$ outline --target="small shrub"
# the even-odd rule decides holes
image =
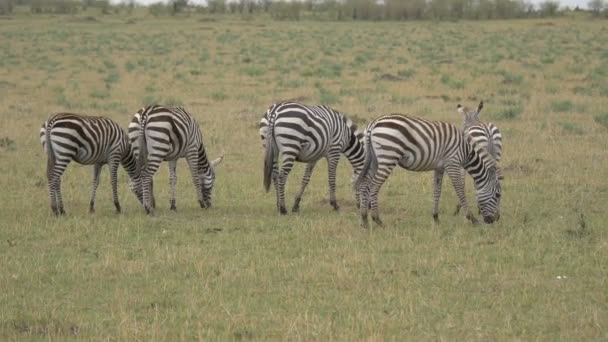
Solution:
[[[148,94],[147,96],[146,94],[142,100],[144,106],[154,105],[156,104],[160,104],[161,102],[158,97],[154,94]]]
[[[104,82],[105,82],[107,88],[110,88],[112,84],[118,82],[118,81],[120,78],[119,74],[116,72],[114,71],[112,72],[104,78]]]
[[[573,123],[567,122],[562,122],[564,123],[560,123],[560,125],[562,128],[562,129],[564,132],[573,134],[580,135],[584,134],[584,130],[579,126]]]
[[[523,107],[521,105],[518,105],[510,107],[497,112],[492,116],[496,119],[501,120],[512,120],[517,118],[523,111]]]
[[[443,74],[441,78],[441,83],[453,89],[463,89],[464,87],[464,82],[465,81],[452,79],[449,75],[447,75]]]
[[[509,84],[520,85],[523,81],[523,76],[521,75],[514,74],[510,72],[506,71],[502,71],[499,73],[503,78],[502,84]]]
[[[110,95],[108,91],[106,90],[95,90],[91,92],[90,96],[97,99],[105,99],[109,97]]]
[[[164,99],[163,104],[166,106],[174,107],[179,106],[183,106],[183,102],[179,99],[174,97],[166,97],[168,98]]]
[[[405,69],[397,72],[398,76],[399,76],[406,79],[411,78],[415,73],[416,72],[412,69]]]
[[[130,61],[129,61],[125,63],[125,69],[129,72],[133,71],[135,69],[135,65]]]
[[[319,102],[324,105],[332,105],[338,103],[339,103],[339,97],[334,94],[330,91],[326,89],[321,86],[318,86],[319,96]]]
[[[608,129],[608,112],[605,112],[595,116],[594,119],[595,122],[603,126]]]
[[[558,91],[557,87],[553,86],[548,86],[545,88],[545,92],[548,94],[556,94]]]
[[[227,95],[221,90],[217,90],[219,91],[215,91],[211,94],[211,98],[215,101],[223,101],[227,99]]]
[[[555,112],[568,112],[573,110],[574,109],[574,105],[571,101],[567,100],[562,100],[560,101],[555,101],[551,103],[551,110]]]
[[[3,148],[9,150],[15,150],[16,147],[15,142],[15,141],[7,137],[4,137],[0,138],[0,148]]]
[[[258,67],[252,66],[248,66],[242,69],[241,68],[241,73],[242,73],[251,77],[256,77],[260,76],[264,74],[264,70]]]

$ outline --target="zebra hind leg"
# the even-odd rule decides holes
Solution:
[[[383,223],[381,219],[380,218],[378,206],[378,196],[381,185],[372,185],[370,190],[369,191],[369,197],[370,199],[369,204],[372,214],[372,219],[378,226],[382,227]]]
[[[360,202],[359,208],[360,216],[360,225],[364,228],[369,228],[368,215],[369,201],[368,203],[369,197],[369,191],[368,187],[367,180],[363,180],[359,186],[358,190]]]
[[[173,161],[169,161],[170,183],[170,210],[175,211],[176,211],[176,185],[177,179],[176,172],[177,160],[171,160]]]
[[[292,210],[294,213],[299,211],[300,202],[303,194],[309,182],[315,166],[317,162],[312,162],[307,164],[305,172],[302,181],[300,190],[296,195],[294,203]]]
[[[282,215],[286,215],[287,211],[285,203],[285,187],[288,176],[293,166],[295,158],[289,156],[283,159],[280,172],[279,172],[277,192],[277,200],[279,213]]]
[[[95,202],[96,192],[98,188],[99,184],[99,179],[103,164],[94,164],[93,176],[93,180],[91,188],[91,194],[89,206],[89,213],[95,213]]]
[[[433,210],[432,215],[435,223],[439,223],[439,215],[438,217],[439,209],[439,202],[441,194],[444,171],[443,169],[439,169],[434,171],[433,178]]]
[[[340,156],[340,150],[333,150],[335,151],[330,151],[328,159],[328,178],[329,186],[330,204],[336,211],[340,209],[336,199],[336,174],[337,166]]]
[[[56,164],[50,165],[47,171],[47,175],[49,192],[51,203],[51,207],[53,214],[57,215],[57,216],[65,214],[62,198],[61,191],[61,178],[68,164]]]

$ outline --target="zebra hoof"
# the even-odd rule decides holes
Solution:
[[[478,220],[472,215],[469,217],[469,221],[470,220],[472,224],[476,226],[480,224]]]
[[[292,209],[292,213],[298,213],[299,211],[299,206],[294,206]]]
[[[170,210],[172,211],[176,211],[177,210],[175,205],[171,205]]]
[[[330,201],[330,205],[332,206],[335,211],[338,211],[340,207],[339,206],[337,203],[337,201]]]
[[[280,209],[279,207],[279,213],[282,215],[287,215],[287,209],[285,207],[281,207]]]
[[[437,213],[435,213],[434,212],[433,217],[434,222],[438,224],[439,222],[440,224],[440,221]]]
[[[89,210],[89,214],[95,214],[95,209],[94,208],[90,208]]]
[[[383,223],[379,217],[372,217],[372,219],[379,227],[383,227]]]

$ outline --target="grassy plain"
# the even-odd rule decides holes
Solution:
[[[141,15],[130,17],[20,17],[0,23],[0,339],[232,340],[608,340],[608,232],[606,228],[608,193],[608,38],[605,22],[574,19],[441,23],[431,22],[379,23],[273,22],[259,18],[245,21],[219,17],[152,18]],[[451,215],[457,200],[449,182],[445,181],[439,226],[431,218],[431,175],[395,171],[380,194],[385,229],[360,230],[350,185],[349,163],[341,161],[337,194],[342,210],[335,214],[327,202],[327,177],[324,164],[318,167],[297,215],[277,216],[274,197],[262,190],[262,153],[256,124],[271,101],[289,98],[334,105],[361,123],[393,111],[460,123],[455,104],[476,105],[481,98],[487,103],[482,116],[503,130],[505,179],[500,223],[473,227],[462,218]],[[110,199],[109,176],[104,168],[94,216],[87,213],[91,168],[71,164],[63,180],[67,217],[51,216],[45,178],[46,157],[38,141],[38,128],[53,111],[70,111],[109,116],[126,126],[136,109],[154,102],[188,107],[199,120],[210,157],[225,151],[225,162],[218,168],[213,210],[198,209],[185,162],[178,165],[178,213],[168,211],[168,171],[164,166],[156,177],[157,217],[147,217],[127,188],[125,172],[121,171],[120,195],[124,213],[116,216]],[[292,202],[304,168],[300,164],[289,178],[288,201]],[[475,203],[469,179],[469,202]]]

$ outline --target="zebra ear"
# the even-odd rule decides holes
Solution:
[[[465,115],[464,107],[460,104],[457,105],[457,110],[460,114]]]
[[[482,102],[484,101],[481,101],[478,106],[476,111],[475,116],[478,117],[480,112],[483,108],[484,103]]]
[[[210,164],[212,167],[213,168],[217,167],[216,166],[220,164],[224,157],[223,153],[219,158],[216,159],[211,161]]]

